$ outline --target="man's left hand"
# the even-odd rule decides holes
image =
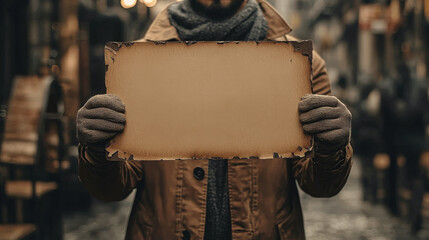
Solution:
[[[298,107],[300,115],[299,117],[304,130],[307,134],[311,134],[315,136],[315,147],[317,152],[330,153],[343,149],[350,141],[351,129],[351,123],[352,115],[345,105],[337,98],[333,96],[317,95],[305,95],[300,102]]]

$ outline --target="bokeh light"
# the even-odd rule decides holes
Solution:
[[[137,1],[138,0],[121,0],[121,5],[122,7],[127,9],[130,8],[134,7],[136,5]]]
[[[143,3],[148,7],[153,7],[157,4],[157,0],[138,0]]]

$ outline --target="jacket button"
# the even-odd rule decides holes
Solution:
[[[189,231],[187,230],[186,230],[182,232],[182,240],[190,240],[191,236]]]
[[[198,168],[195,168],[193,172],[194,178],[200,181],[204,179],[205,173],[204,169],[200,167],[196,167]]]

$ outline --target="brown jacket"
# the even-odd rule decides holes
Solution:
[[[126,239],[154,239],[159,240],[182,239],[203,239],[205,226],[208,160],[145,162],[132,161],[124,162],[105,162],[105,153],[88,154],[85,147],[79,147],[80,152],[79,165],[79,176],[86,189],[97,198],[106,201],[119,201],[127,197],[133,189],[138,189],[128,224]],[[328,156],[318,156],[301,160],[281,159],[264,160],[254,159],[237,159],[228,161],[228,177],[232,231],[233,239],[255,239],[280,240],[305,239],[303,219],[296,181],[305,192],[314,197],[332,197],[342,189],[348,177],[352,163],[352,149],[350,145],[343,150]],[[292,30],[273,8],[263,0],[259,1],[268,22],[269,29],[267,40],[286,40],[291,38],[285,36]],[[156,41],[179,40],[176,30],[170,23],[165,9],[155,20],[142,41]],[[324,62],[315,52],[313,59],[314,94],[330,94],[330,86]]]

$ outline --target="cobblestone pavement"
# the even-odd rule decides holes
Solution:
[[[429,239],[429,227],[426,223],[425,229],[416,236],[410,235],[410,227],[401,219],[391,216],[383,206],[379,205],[373,205],[362,201],[362,195],[360,183],[360,165],[356,160],[347,184],[338,196],[330,199],[315,199],[305,194],[301,194],[301,199],[304,215],[307,239],[312,240],[324,239],[331,240],[412,240]]]
[[[380,205],[371,205],[361,201],[362,197],[359,182],[360,168],[358,162],[356,162],[348,182],[342,192],[337,196],[331,199],[315,199],[305,194],[301,194],[302,205],[304,213],[307,240],[411,240],[429,239],[429,225],[416,236],[412,236],[409,232],[409,226],[398,218],[393,217]],[[123,201],[118,203],[109,203],[95,202],[89,212],[82,213],[80,212],[66,215],[64,220],[65,240],[104,240],[106,239],[117,240],[124,239],[126,227],[134,195],[132,195]]]
[[[94,201],[89,212],[78,212],[66,215],[63,220],[64,224],[64,240],[119,240],[124,239],[129,216],[134,198],[134,192],[125,201],[111,203],[107,203],[94,200]]]

